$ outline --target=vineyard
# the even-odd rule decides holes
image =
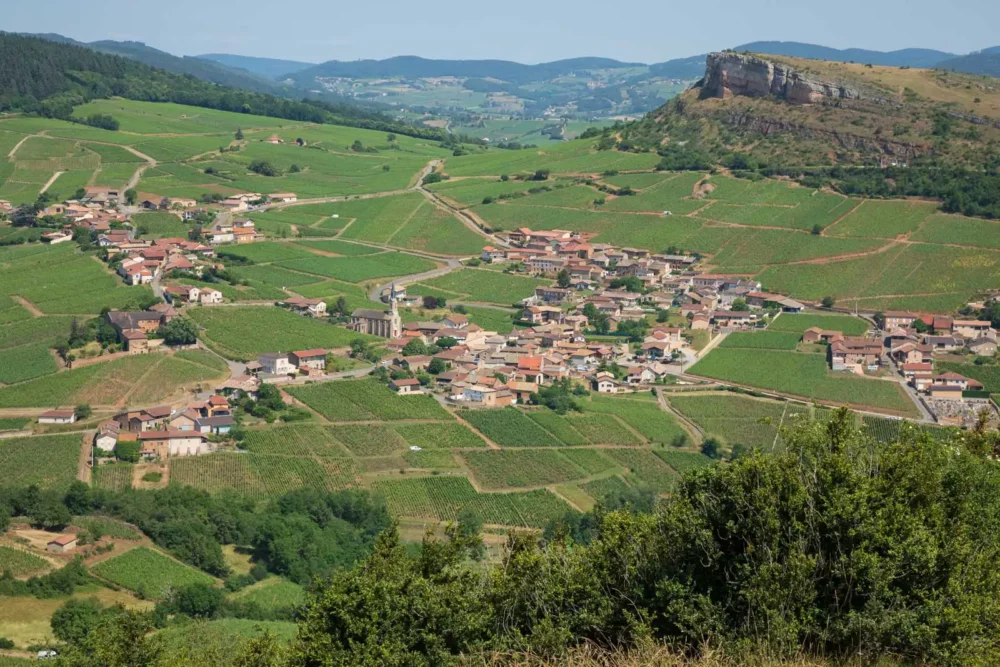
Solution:
[[[348,452],[334,436],[329,427],[307,424],[257,430],[247,430],[243,443],[252,454],[281,454],[291,456],[327,456],[340,457],[347,456]]]
[[[522,450],[499,450],[467,451],[460,454],[467,463],[479,485],[485,489],[500,489],[544,486],[587,477],[586,473],[556,450],[524,449]]]
[[[76,477],[81,445],[81,438],[79,434],[68,434],[4,439],[0,440],[0,468],[3,472],[4,479],[15,480],[21,485],[36,484],[41,487],[64,491]]]
[[[630,478],[635,480],[639,486],[648,487],[658,492],[666,492],[674,489],[679,478],[676,471],[650,450],[631,448],[627,449],[612,449],[604,451],[621,465],[628,468],[630,472]]]
[[[566,445],[583,445],[590,444],[585,436],[575,428],[569,420],[548,409],[531,410],[525,413],[530,419],[549,432]]]
[[[451,415],[446,411],[430,396],[398,396],[377,380],[364,379],[310,384],[287,388],[288,393],[302,401],[331,421],[372,421],[427,420],[452,420]]]
[[[662,459],[672,468],[682,475],[688,472],[696,470],[713,464],[713,460],[699,452],[692,452],[669,450],[656,450],[654,453]]]
[[[208,575],[146,547],[137,547],[123,554],[99,563],[92,568],[92,572],[98,576],[113,583],[135,592],[145,599],[159,599],[168,594],[170,590],[196,583],[212,584],[215,580]]]
[[[639,445],[643,442],[625,427],[611,414],[589,414],[582,416],[575,416],[567,419],[576,431],[580,432],[590,444],[631,445]]]
[[[593,475],[601,473],[612,468],[619,467],[615,462],[602,455],[600,450],[590,449],[581,449],[569,448],[560,451],[560,453],[588,475]]]
[[[280,610],[296,608],[305,602],[305,589],[300,585],[279,577],[269,577],[230,596],[233,599],[245,603],[258,605],[263,610]]]
[[[620,477],[616,476],[611,476],[584,483],[580,487],[583,491],[599,502],[610,496],[616,496],[629,491],[631,487]]]
[[[464,410],[459,413],[460,417],[472,425],[490,440],[503,447],[553,447],[561,444],[558,440],[529,418],[521,411],[512,406],[500,409],[482,410]]]
[[[638,398],[615,398],[593,394],[590,403],[584,403],[585,410],[589,412],[607,413],[615,416],[650,441],[656,443],[668,443],[679,437],[688,437],[687,433],[670,414],[662,410],[651,396],[645,400]]]
[[[0,574],[9,575],[15,577],[22,577],[38,573],[50,567],[49,561],[22,550],[0,545]]]
[[[83,516],[74,518],[73,524],[85,530],[94,536],[107,536],[116,539],[135,541],[142,539],[142,534],[134,528],[118,520],[99,516]]]
[[[487,446],[485,442],[474,432],[462,424],[455,422],[450,423],[430,424],[400,424],[393,427],[397,434],[405,440],[407,446],[417,446],[423,449],[480,448]]]
[[[348,425],[331,427],[331,431],[339,441],[343,443],[354,455],[363,457],[382,456],[393,454],[402,450],[406,447],[406,443],[394,430],[382,424],[372,424],[370,425]]]
[[[0,418],[0,431],[10,431],[23,429],[32,421],[28,418]]]
[[[175,458],[170,460],[170,486],[190,486],[212,493],[231,491],[252,498],[265,498],[279,495],[300,488],[309,488],[321,491],[333,491],[357,486],[357,465],[352,461],[345,459],[325,459],[320,462],[311,458],[257,454],[235,454],[222,452],[199,457]]]
[[[786,404],[727,393],[723,394],[706,394],[685,396],[677,395],[670,398],[671,405],[702,429],[707,435],[714,436],[730,444],[740,443],[745,445],[769,449],[773,446],[781,425]]]
[[[933,426],[915,424],[904,420],[879,417],[864,414],[861,419],[861,426],[864,433],[879,442],[885,444],[897,442],[907,434],[925,435],[934,438],[942,438],[948,435],[946,429]]]
[[[121,491],[131,487],[133,474],[133,464],[127,463],[118,463],[109,465],[101,465],[92,469],[92,484],[97,488],[113,491]]]
[[[373,489],[383,495],[391,512],[397,516],[432,519],[448,521],[456,519],[459,512],[464,508],[470,509],[486,523],[492,524],[540,528],[553,519],[563,516],[570,508],[566,503],[547,490],[515,493],[478,494],[465,477],[453,477],[437,476],[402,480],[379,481],[373,482]]]

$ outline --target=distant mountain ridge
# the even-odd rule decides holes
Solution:
[[[436,60],[413,56],[398,56],[382,60],[330,61],[293,73],[288,77],[302,85],[306,85],[319,77],[366,78],[396,77],[417,78],[428,78],[450,76],[465,78],[494,78],[517,84],[546,80],[578,71],[592,69],[622,69],[632,67],[646,67],[641,63],[628,63],[612,59],[595,57],[582,57],[532,65],[503,60]]]
[[[255,75],[272,79],[280,79],[286,76],[308,68],[315,67],[316,63],[305,62],[292,60],[216,53],[195,56],[199,59],[217,62],[227,67],[244,70]]]
[[[749,52],[798,58],[845,62],[853,62],[884,66],[906,66],[916,68],[934,68],[944,61],[955,58],[956,54],[931,49],[911,48],[887,52],[855,48],[839,49],[806,43],[786,41],[759,41],[741,45],[731,49],[738,52],[749,51]]]

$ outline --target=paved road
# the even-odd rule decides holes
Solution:
[[[460,260],[454,258],[443,260],[440,258],[433,258],[437,261],[444,261],[446,266],[422,273],[405,276],[374,287],[369,294],[370,301],[380,301],[380,296],[384,290],[390,287],[394,281],[398,287],[445,275],[453,271],[461,269],[463,266]]]

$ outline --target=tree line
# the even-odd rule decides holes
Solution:
[[[64,120],[73,120],[73,108],[92,100],[119,97],[137,101],[170,102],[205,108],[309,122],[338,124],[436,140],[444,138],[442,130],[419,127],[395,120],[386,115],[351,105],[308,99],[297,101],[268,94],[220,86],[185,75],[174,74],[136,61],[76,46],[8,33],[0,33],[0,111],[16,110]],[[81,121],[110,130],[114,125],[114,119],[90,117]]]

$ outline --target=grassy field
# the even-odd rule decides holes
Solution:
[[[867,320],[847,315],[801,313],[797,314],[783,313],[769,324],[768,330],[774,332],[785,332],[801,334],[807,329],[817,327],[824,330],[839,331],[849,336],[859,336],[865,333],[872,326]]]
[[[551,282],[523,276],[476,269],[462,269],[437,278],[425,281],[419,284],[429,288],[445,292],[457,299],[475,302],[504,305],[511,305],[525,298],[533,295],[536,287],[551,284]],[[420,294],[420,289],[410,289],[415,294]]]
[[[718,347],[723,348],[775,349],[782,350],[795,350],[802,336],[794,332],[774,331],[764,330],[751,332],[735,332],[728,335]]]
[[[295,636],[298,627],[293,621],[265,621],[231,618],[212,620],[202,620],[169,625],[156,635],[162,639],[167,655],[219,656],[235,654],[239,649],[241,642],[269,633],[278,644],[289,644]]]
[[[231,595],[230,598],[245,603],[257,604],[261,609],[270,610],[279,610],[292,608],[300,606],[305,600],[305,589],[300,585],[280,577],[270,577]]]
[[[132,222],[141,238],[161,238],[172,237],[187,238],[189,228],[178,215],[172,213],[156,211],[137,213],[132,216]]]
[[[91,571],[98,576],[111,582],[140,594],[142,597],[156,599],[164,597],[171,589],[195,583],[214,583],[212,577],[149,548],[137,547],[94,566]]]
[[[83,516],[74,518],[73,523],[81,528],[86,530],[93,535],[101,535],[116,539],[135,541],[142,539],[142,534],[136,529],[127,524],[117,520],[105,517],[97,516]]]
[[[730,349],[721,348],[712,351],[689,370],[693,374],[817,400],[884,410],[907,416],[916,415],[916,409],[897,382],[862,378],[845,374],[836,374],[828,370],[824,355],[775,350],[743,349]]]
[[[251,359],[264,352],[288,351],[315,348],[338,348],[348,346],[355,339],[371,341],[373,337],[315,319],[302,316],[281,308],[257,307],[234,307],[230,308],[199,308],[188,311],[190,316],[203,331],[201,336],[221,353],[230,358]]]

